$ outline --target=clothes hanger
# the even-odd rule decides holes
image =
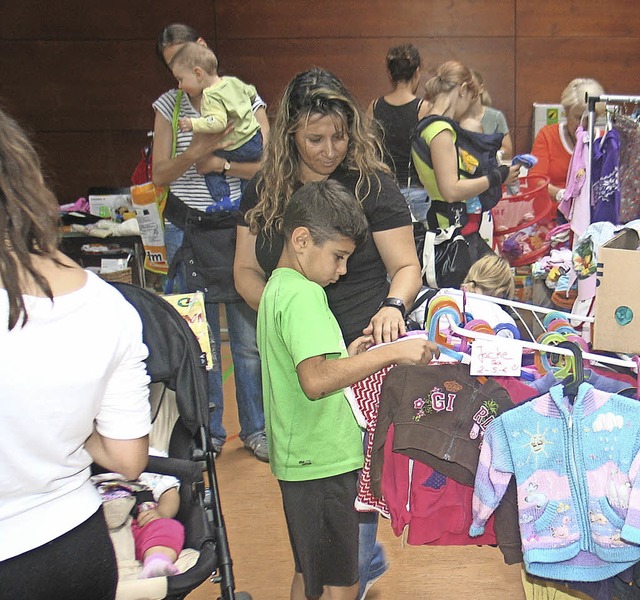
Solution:
[[[499,342],[507,344],[518,344],[520,347],[535,350],[562,355],[568,357],[575,356],[571,350],[554,345],[549,345],[506,338],[499,338]],[[605,356],[588,352],[582,352],[582,357],[587,360],[631,369],[633,372],[638,373],[638,365],[632,360],[628,360]],[[494,336],[479,332],[467,330],[450,322],[449,325],[452,332],[458,336],[464,336],[474,339],[495,340],[497,336]]]
[[[565,340],[558,343],[558,347],[570,349],[572,356],[566,363],[568,374],[562,368],[556,375],[557,379],[562,379],[562,383],[565,395],[573,402],[578,392],[579,387],[585,380],[583,356],[581,347],[574,341]]]
[[[609,132],[613,129],[613,124],[612,120],[613,116],[614,108],[608,105],[605,105],[606,113],[606,122],[604,131],[602,136],[600,136],[600,147],[601,149],[605,138]]]

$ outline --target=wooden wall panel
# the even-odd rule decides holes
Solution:
[[[514,21],[513,0],[496,0],[481,2],[474,0],[324,0],[318,2],[307,0],[268,0],[245,2],[238,2],[234,0],[216,0],[217,39],[333,38],[392,37],[475,37],[480,35],[488,37],[513,35]]]
[[[130,185],[130,176],[140,156],[140,150],[146,142],[146,131],[121,131],[104,129],[100,131],[82,132],[41,132],[35,134],[34,139],[42,157],[44,170],[48,181],[57,194],[60,204],[75,201],[77,197],[84,196],[88,188],[94,186],[106,186],[125,187]]]
[[[410,40],[420,48],[425,65],[424,82],[430,67],[455,57],[482,72],[496,107],[505,112],[518,152],[530,150],[532,102],[556,102],[565,84],[575,76],[596,76],[610,93],[640,94],[640,70],[636,69],[640,32],[640,14],[625,0],[566,2],[558,0],[348,0],[250,0],[200,0],[179,4],[165,0],[66,0],[62,3],[44,3],[39,0],[3,0],[0,4],[0,101],[28,127],[37,133],[49,166],[55,171],[56,191],[63,202],[81,195],[89,184],[126,184],[154,118],[150,102],[175,83],[154,56],[155,37],[165,24],[178,20],[196,27],[218,53],[222,70],[255,83],[273,111],[280,93],[293,74],[316,64],[330,69],[340,76],[363,104],[389,90],[383,57],[390,46]]]
[[[579,2],[563,0],[516,0],[516,9],[517,37],[533,36],[551,38],[559,37],[588,38],[637,37],[640,30],[640,15],[635,5],[624,0],[583,0]]]
[[[515,125],[521,127],[530,127],[532,118],[532,102],[557,103],[566,85],[575,77],[592,77],[602,84],[606,92],[611,94],[640,95],[640,77],[637,65],[640,40],[636,38],[602,38],[598,40],[577,38],[519,38],[517,42],[518,67],[515,84],[516,113],[517,117]],[[571,57],[571,61],[564,58]]]
[[[4,74],[2,80],[2,93],[11,99],[16,116],[26,119],[32,127],[44,131],[81,131],[130,130],[150,127],[153,120],[151,101],[175,81],[155,56],[153,45],[149,40],[137,41],[121,41],[116,44],[108,41],[84,41],[0,42],[0,71]],[[20,69],[13,67],[15,53],[20,54]]]
[[[278,40],[218,40],[218,52],[222,68],[256,85],[261,95],[269,104],[271,114],[285,86],[296,73],[318,65],[338,75],[365,107],[374,98],[387,92],[389,88],[384,59],[390,44],[388,40],[379,38],[345,39],[330,39],[300,40],[298,39]],[[419,49],[424,62],[424,72],[421,83],[431,76],[428,71],[442,62],[454,58],[471,65],[481,71],[493,96],[494,104],[504,110],[509,120],[513,120],[513,81],[514,65],[512,53],[512,41],[507,38],[448,38],[444,39],[418,38],[396,38],[393,43],[414,42]],[[497,62],[495,56],[503,57]]]
[[[187,3],[171,2],[164,0],[64,0],[60,2],[44,2],[40,0],[2,0],[0,7],[0,40],[136,40],[145,39],[154,40],[165,25],[174,22],[184,22],[194,27],[206,38],[213,37],[214,23],[214,2],[210,0],[191,0]]]

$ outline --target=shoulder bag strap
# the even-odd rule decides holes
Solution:
[[[180,110],[183,94],[183,90],[179,89],[176,95],[176,100],[174,106],[172,118],[172,145],[171,158],[175,157],[176,152],[177,140],[177,129]]]

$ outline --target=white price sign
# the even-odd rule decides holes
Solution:
[[[470,374],[473,376],[479,375],[490,376],[520,376],[521,372],[522,352],[522,347],[518,344],[509,341],[487,340],[475,339],[471,349],[471,355]]]

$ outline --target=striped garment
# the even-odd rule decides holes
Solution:
[[[204,176],[198,174],[193,164],[184,174],[171,183],[170,188],[172,192],[186,204],[192,208],[205,212],[207,207],[212,204],[212,199],[206,184]],[[152,105],[155,110],[171,123],[177,94],[177,89],[172,89],[160,96]],[[192,105],[187,94],[183,94],[179,117],[201,117],[200,113]],[[188,147],[191,142],[193,133],[177,131],[176,155],[183,153]],[[232,201],[238,200],[241,194],[240,179],[232,176],[227,176],[227,182],[230,187],[230,197]],[[264,101],[256,94],[253,105],[254,112],[261,107],[266,107]]]

